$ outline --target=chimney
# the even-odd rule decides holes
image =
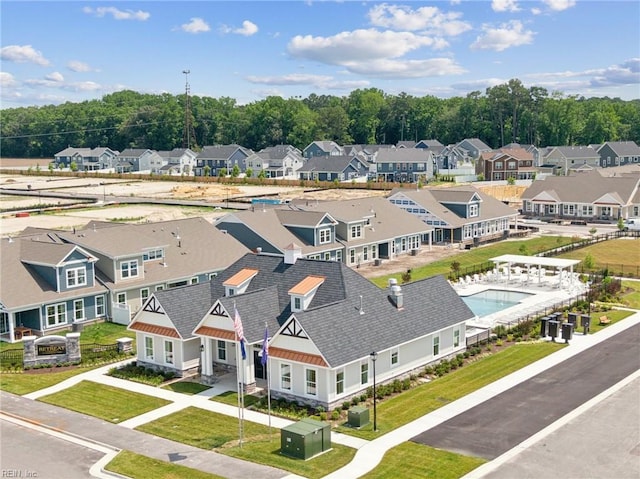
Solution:
[[[301,248],[294,243],[289,244],[284,250],[284,260],[285,264],[295,264],[298,258],[302,257]]]
[[[403,294],[399,285],[395,284],[395,285],[391,286],[391,293],[389,297],[398,310],[404,309],[403,308]]]

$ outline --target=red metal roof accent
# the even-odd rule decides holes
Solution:
[[[235,332],[218,328],[211,327],[207,326],[202,326],[193,333],[196,335],[200,335],[212,337],[217,339],[221,339],[235,341]]]
[[[238,287],[249,279],[254,277],[260,270],[248,268],[244,268],[223,283],[224,286],[233,287]]]
[[[276,347],[269,347],[269,356],[276,357],[282,359],[310,364],[324,367],[328,367],[328,365],[324,359],[320,356],[311,354],[298,352]]]
[[[134,322],[130,327],[130,329],[134,330],[163,336],[176,338],[180,338],[178,331],[174,328],[162,326],[155,325],[147,323],[139,322]]]
[[[297,284],[288,291],[289,294],[300,295],[306,296],[310,292],[317,288],[324,282],[325,278],[320,276],[309,275],[304,279]]]

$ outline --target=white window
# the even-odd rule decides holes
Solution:
[[[62,303],[59,304],[47,306],[47,326],[54,326],[58,324],[66,323],[66,304]]]
[[[399,354],[398,350],[395,350],[391,352],[391,367],[394,367],[398,365],[399,359]]]
[[[336,253],[336,261],[341,262],[342,260],[342,250],[337,250]]]
[[[144,288],[140,290],[140,294],[142,302],[146,301],[146,300],[149,296],[149,290],[148,288]]]
[[[155,287],[155,291],[161,291],[165,289],[164,285],[158,285]]]
[[[226,342],[221,340],[217,340],[217,356],[220,361],[225,361],[227,360],[226,355],[227,350],[226,347]]]
[[[479,205],[477,204],[473,204],[469,205],[469,216],[472,217],[477,217],[479,214]]]
[[[161,259],[164,257],[163,250],[161,249],[157,249],[155,250],[151,250],[146,253],[144,253],[143,257],[143,261],[149,261]]]
[[[286,390],[291,390],[291,366],[288,364],[281,364],[280,369],[281,389]]]
[[[362,229],[361,225],[355,225],[351,227],[351,239],[360,238],[362,235]]]
[[[173,352],[173,342],[171,341],[164,341],[164,355],[165,363],[169,364],[173,364],[174,363]]]
[[[339,371],[337,372],[336,373],[336,394],[338,395],[343,393],[344,391],[344,371]]]
[[[95,301],[95,313],[96,317],[106,316],[105,315],[105,299],[104,295],[100,295],[102,296],[96,296]]]
[[[369,250],[367,246],[364,246],[363,249],[363,259],[364,261],[368,261],[369,255]]]
[[[301,298],[297,297],[294,297],[294,309],[295,311],[299,311],[302,309],[301,304]]]
[[[77,299],[79,300],[74,300],[73,304],[74,308],[74,321],[81,321],[85,319],[84,308],[84,300],[82,299]]]
[[[145,358],[149,360],[153,360],[153,338],[146,335],[144,345],[145,343]]]
[[[437,337],[437,336],[433,338],[433,355],[435,356],[439,355],[439,342],[440,344],[439,337]]]
[[[317,395],[317,371],[314,369],[305,369],[306,383],[306,395]]]
[[[121,293],[117,293],[116,302],[120,305],[126,305],[127,301],[127,297],[126,292],[119,292]]]
[[[213,273],[209,274],[209,280],[211,280],[215,278],[216,276],[217,278],[217,273]]]
[[[198,284],[198,278],[196,277],[194,277],[190,279],[190,284]]]
[[[83,267],[77,268],[67,270],[66,275],[67,287],[83,286],[87,284],[86,281],[86,269]]]
[[[332,242],[331,241],[331,230],[328,228],[323,229],[319,230],[319,238],[320,244],[324,244]]]
[[[124,280],[124,278],[130,278],[138,276],[138,260],[133,260],[129,261],[125,261],[121,263],[121,276]]]
[[[458,347],[460,343],[460,332],[457,328],[455,331],[454,329],[454,347]]]
[[[363,384],[363,385],[368,383],[368,378],[369,366],[368,362],[364,362],[362,363],[361,364],[361,384]]]

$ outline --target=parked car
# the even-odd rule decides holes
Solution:
[[[640,218],[630,218],[626,220],[624,222],[624,231],[640,231]]]

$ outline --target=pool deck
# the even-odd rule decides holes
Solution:
[[[533,315],[542,314],[553,306],[573,300],[577,298],[588,290],[587,286],[579,281],[575,272],[573,277],[563,278],[562,287],[558,287],[560,283],[558,275],[549,275],[529,281],[498,279],[485,276],[480,276],[463,283],[453,283],[454,287],[460,296],[469,296],[487,290],[494,289],[532,294],[515,305],[494,313],[476,319],[467,323],[469,327],[488,328],[501,324],[509,326]]]

